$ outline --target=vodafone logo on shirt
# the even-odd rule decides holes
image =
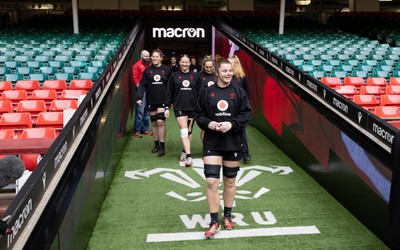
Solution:
[[[183,86],[185,87],[189,87],[190,85],[190,81],[186,80],[185,79],[182,83]]]
[[[224,100],[220,100],[217,104],[217,109],[221,112],[215,113],[215,116],[222,116],[220,117],[224,116],[227,117],[229,116],[230,118],[231,114],[231,113],[224,112],[229,108],[229,106],[228,102]]]
[[[154,80],[156,81],[160,81],[161,79],[160,75],[156,74],[158,75],[154,75]]]
[[[209,81],[207,84],[208,88],[209,87],[215,84],[213,81]]]
[[[218,110],[220,110],[222,112],[227,110],[229,106],[227,102],[228,101],[222,100],[218,102],[217,105]]]

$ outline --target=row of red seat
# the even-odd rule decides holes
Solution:
[[[400,85],[391,85],[380,87],[382,86],[367,85],[363,85],[359,87],[358,87],[351,85],[339,85],[334,88],[337,92],[351,99],[354,95],[359,94],[368,94],[377,96],[377,98],[380,98],[380,96],[385,94],[388,95],[399,95],[400,93]]]
[[[14,130],[15,136],[19,138],[23,129],[30,128],[51,127],[55,128],[58,132],[57,134],[62,130],[63,126],[63,111],[58,111],[56,112],[41,112],[37,114],[35,122],[33,122],[32,116],[30,112],[9,113],[5,113],[1,116],[0,121],[0,130],[7,129]]]
[[[30,102],[22,102],[27,104],[30,103],[34,104],[41,100],[44,101],[48,110],[50,105],[53,100],[78,100],[79,97],[88,93],[84,90],[80,90],[76,89],[73,90],[67,89],[58,94],[55,89],[48,89],[42,90],[34,90],[29,97],[25,90],[7,90],[2,93],[0,97],[0,101],[6,104],[8,100],[11,101],[13,107],[13,111],[16,111],[20,102],[23,101],[32,101]],[[11,112],[4,108],[4,112]]]
[[[45,80],[41,86],[40,82],[36,80],[21,80],[17,81],[13,89],[12,82],[8,81],[0,81],[0,93],[6,90],[26,90],[29,95],[33,90],[44,89],[54,89],[59,92],[66,89],[82,89],[88,91],[93,87],[93,82],[90,80],[80,80],[74,79],[76,80],[71,80],[68,86],[65,80]]]
[[[57,128],[53,127],[40,127],[36,128],[27,128],[23,129],[19,137],[14,129],[4,129],[0,130],[0,140],[15,140],[22,139],[20,143],[25,143],[22,140],[50,138],[51,139],[55,139],[58,134]],[[31,153],[27,153],[19,155],[24,164],[27,170],[32,171],[34,170],[41,157],[41,154]],[[60,116],[62,117],[62,112]]]
[[[375,86],[400,85],[400,77],[390,77],[389,82],[383,77],[368,77],[366,81],[364,81],[364,78],[360,77],[344,77],[343,80],[339,77],[321,77],[321,82],[326,85],[333,88],[337,86],[343,85],[364,86],[362,85]]]

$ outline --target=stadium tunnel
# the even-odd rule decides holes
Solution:
[[[12,234],[0,237],[0,249],[22,248],[48,248],[57,249],[84,248],[90,237],[89,229],[93,228],[117,165],[121,148],[115,148],[116,134],[124,128],[132,109],[133,91],[129,67],[138,59],[141,49],[166,48],[165,53],[187,53],[191,50],[200,48],[225,57],[234,51],[247,71],[253,98],[253,119],[251,124],[267,136],[297,163],[301,166],[364,224],[385,242],[389,242],[388,211],[391,170],[391,139],[397,133],[397,129],[351,102],[258,44],[220,19],[201,19],[188,23],[178,20],[165,23],[159,18],[155,24],[145,18],[137,21],[112,60],[64,129],[55,141],[5,213],[10,216],[9,224],[14,230]],[[168,40],[176,36],[186,36],[185,42]],[[376,130],[376,126],[390,135],[384,137]],[[197,37],[197,30],[205,30],[205,37]],[[370,164],[366,170],[362,163],[365,159]],[[158,28],[157,33],[153,33],[153,28]],[[181,46],[182,50],[173,50]]]

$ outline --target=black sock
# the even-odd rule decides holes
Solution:
[[[165,142],[160,142],[160,146],[161,148],[165,148]]]
[[[211,224],[215,223],[219,223],[218,215],[218,211],[217,213],[210,213],[211,217]]]
[[[232,207],[224,207],[224,216],[228,218],[232,217],[231,216],[231,213]]]
[[[183,148],[182,153],[186,153],[184,149]]]
[[[155,146],[159,147],[159,141],[154,141],[155,145]]]
[[[191,157],[191,154],[188,154],[185,156],[190,157]]]

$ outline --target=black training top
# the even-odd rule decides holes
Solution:
[[[231,83],[235,84],[240,87],[244,89],[250,101],[251,99],[250,90],[248,84],[248,82],[246,77],[233,77],[231,81]]]
[[[203,88],[205,88],[215,84],[217,81],[216,75],[214,73],[210,74],[205,73],[207,72],[201,71],[197,73],[200,79],[200,82]]]
[[[241,150],[242,140],[242,130],[251,119],[251,107],[245,91],[238,86],[231,84],[224,88],[219,87],[217,83],[207,88],[203,88],[198,100],[199,106],[198,114],[196,117],[196,121],[201,129],[205,131],[203,143],[203,150],[209,150],[237,151]],[[233,126],[231,130],[225,133],[215,131],[208,128],[208,124],[212,121],[220,122],[227,121],[231,122]]]
[[[168,66],[162,64],[159,68],[152,65],[146,68],[144,72],[140,81],[137,96],[137,100],[141,100],[146,91],[146,98],[147,104],[167,104],[168,96],[167,85],[170,74],[170,70]]]
[[[170,99],[166,102],[169,104],[173,103],[174,107],[174,110],[179,111],[195,111],[197,107],[197,99],[200,92],[201,86],[199,82],[199,78],[195,72],[191,71],[184,73],[182,71],[178,71],[172,73],[169,79],[168,86],[169,95]]]

